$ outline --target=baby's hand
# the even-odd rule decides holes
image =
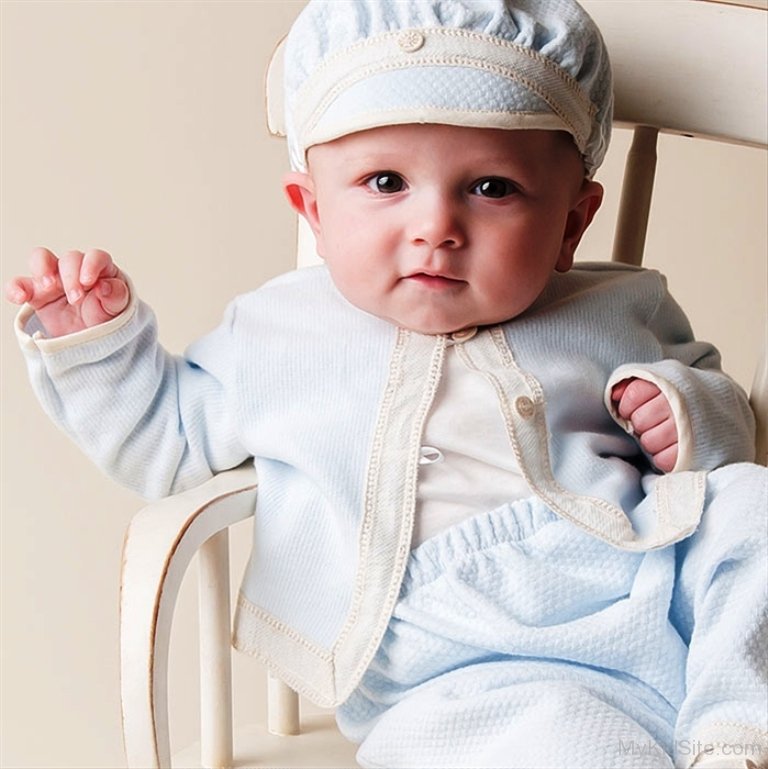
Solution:
[[[611,391],[611,400],[615,403],[619,415],[630,422],[634,432],[644,450],[651,456],[656,467],[664,472],[669,472],[674,468],[678,457],[678,435],[674,417],[668,401],[656,385],[641,379],[626,379],[616,384]]]
[[[38,317],[49,336],[56,337],[82,330],[109,320],[119,314],[128,306],[130,295],[127,283],[107,252],[95,249],[85,252],[69,251],[59,259],[50,251],[44,248],[35,248],[29,259],[30,277],[17,277],[8,282],[5,288],[6,298],[15,304],[29,303],[35,310]]]

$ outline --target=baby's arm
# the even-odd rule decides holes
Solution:
[[[38,248],[32,252],[29,261],[30,275],[16,277],[7,284],[5,290],[7,299],[15,304],[29,303],[49,337],[57,337],[76,332],[108,321],[125,310],[131,300],[127,282],[107,252],[95,249],[84,252],[69,251],[59,259],[48,249]]]
[[[664,278],[651,270],[642,274],[647,290],[651,289],[651,279],[658,281],[654,289],[656,300],[650,315],[645,322],[646,361],[619,365],[609,377],[604,400],[615,421],[640,438],[641,447],[653,458],[657,468],[664,471],[711,470],[726,464],[754,461],[754,419],[744,390],[720,369],[720,354],[712,345],[696,340],[685,314],[668,292]],[[673,418],[667,421],[666,410]]]
[[[192,353],[184,357],[171,355],[158,343],[156,321],[149,307],[131,295],[128,282],[105,252],[71,252],[60,260],[45,249],[38,249],[32,257],[32,276],[11,281],[6,289],[12,301],[29,300],[17,317],[16,332],[27,363],[32,386],[45,411],[104,472],[145,497],[156,498],[199,484],[216,472],[232,467],[248,458],[236,412],[237,357],[233,353],[233,307],[219,328],[196,343]]]
[[[675,467],[678,457],[678,435],[675,420],[669,402],[658,387],[650,382],[640,379],[625,379],[615,385],[611,392],[611,398],[619,415],[630,423],[634,433],[643,448],[651,457],[655,466],[663,472],[669,472]]]

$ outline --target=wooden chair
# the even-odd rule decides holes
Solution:
[[[233,753],[232,717],[228,527],[252,515],[257,492],[255,471],[245,466],[219,475],[198,488],[147,507],[133,519],[125,540],[121,595],[121,661],[123,725],[128,767],[167,767],[171,765],[168,725],[167,671],[170,631],[175,602],[183,575],[195,554],[200,567],[201,759],[184,752],[177,757],[178,766],[232,767],[253,766],[354,766],[354,747],[341,740],[330,715],[316,718],[301,735],[297,695],[280,682],[270,678],[268,727],[252,730],[248,736],[256,741],[255,747],[236,739]],[[616,123],[635,128],[627,162],[612,259],[633,264],[641,263],[656,162],[656,138],[662,132],[767,147],[767,129],[765,32],[768,6],[765,1],[723,3],[707,0],[582,0],[602,30],[612,56],[616,83]],[[756,376],[751,400],[759,421],[758,460],[766,463],[768,408],[768,368],[764,357]],[[272,62],[268,79],[270,126],[276,132],[280,123],[279,50]],[[301,228],[298,265],[312,262],[315,256],[310,233]]]

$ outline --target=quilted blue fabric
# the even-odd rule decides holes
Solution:
[[[754,465],[732,465],[709,474],[708,506],[698,532],[678,545],[643,553],[623,552],[581,532],[534,499],[513,503],[468,520],[423,543],[412,555],[398,604],[376,656],[355,693],[336,713],[342,732],[361,745],[357,760],[365,767],[453,767],[664,768],[690,765],[701,746],[734,740],[737,723],[756,751],[766,750],[766,601],[768,473]]]

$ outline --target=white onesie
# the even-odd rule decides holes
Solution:
[[[495,509],[504,503],[532,496],[532,492],[520,471],[511,448],[496,394],[482,374],[467,367],[458,353],[455,344],[446,349],[443,375],[423,435],[412,548],[441,531],[466,518]]]

